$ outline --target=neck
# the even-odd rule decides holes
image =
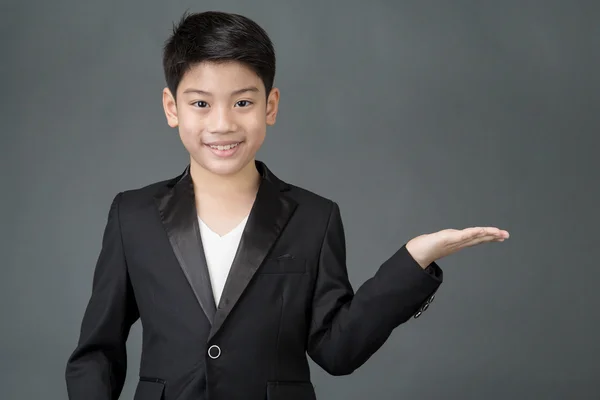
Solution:
[[[258,189],[260,181],[260,174],[256,168],[254,160],[247,164],[243,169],[232,175],[221,175],[215,174],[205,169],[199,165],[192,159],[190,163],[190,172],[193,182],[195,192],[207,194],[214,196],[225,196],[254,195]]]

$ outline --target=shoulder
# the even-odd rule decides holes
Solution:
[[[285,195],[291,198],[301,206],[313,209],[319,209],[330,213],[333,207],[337,206],[337,204],[333,199],[303,187],[288,183],[289,190],[285,192]]]
[[[278,176],[263,163],[259,161],[257,166],[262,176],[280,190],[282,195],[290,199],[298,205],[296,212],[301,213],[305,218],[309,218],[314,221],[316,219],[324,218],[328,219],[331,214],[338,211],[338,205],[333,199],[316,192],[305,187],[300,186],[291,182],[284,178]]]
[[[118,204],[120,210],[122,211],[130,212],[143,209],[149,206],[154,207],[156,197],[168,190],[176,183],[181,176],[181,174],[175,177],[156,181],[124,190],[116,194],[113,202]]]

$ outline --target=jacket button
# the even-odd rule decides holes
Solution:
[[[218,345],[213,345],[209,347],[208,352],[208,356],[212,359],[217,359],[221,354],[221,350]]]

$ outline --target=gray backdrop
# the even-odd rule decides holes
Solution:
[[[397,329],[380,351],[352,376],[334,378],[313,367],[314,382],[320,399],[600,399],[600,318],[596,291],[600,273],[593,251],[598,250],[599,96],[600,3],[591,1],[347,1],[343,2],[299,1],[34,1],[3,3],[1,31],[2,122],[1,151],[2,180],[0,382],[2,400],[65,399],[64,365],[78,338],[79,324],[90,293],[92,275],[110,202],[117,192],[175,176],[186,166],[186,153],[175,132],[166,126],[161,104],[161,46],[182,12],[215,9],[243,13],[266,27],[279,51],[276,84],[282,91],[281,114],[259,155],[280,177],[339,201],[347,232],[349,272],[355,288],[371,276],[382,261],[411,237],[445,228],[492,224],[511,231],[510,241],[473,248],[441,260],[446,279],[428,313]],[[130,368],[123,399],[131,399],[137,378],[141,329],[136,323],[129,340]]]

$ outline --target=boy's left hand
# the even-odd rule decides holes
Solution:
[[[451,229],[446,229],[434,233],[421,235],[412,239],[406,244],[406,248],[411,255],[419,264],[424,269],[433,262],[456,252],[464,248],[488,242],[501,242],[510,237],[506,230],[501,230],[495,227],[473,227],[461,230]]]

